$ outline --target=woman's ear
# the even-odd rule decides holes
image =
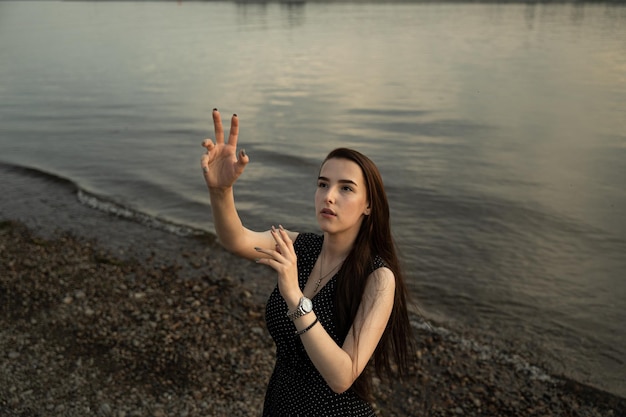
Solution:
[[[371,209],[369,204],[368,204],[364,212],[364,215],[369,216],[371,212]]]

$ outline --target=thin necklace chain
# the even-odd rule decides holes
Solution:
[[[329,276],[334,270],[342,264],[345,259],[343,259],[325,274],[323,274],[324,254],[323,250],[321,255],[320,272],[320,276],[316,283],[316,285],[313,293],[316,294],[321,284],[322,280]]]

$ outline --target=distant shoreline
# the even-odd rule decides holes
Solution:
[[[626,0],[518,0],[341,0],[337,1],[333,0],[30,0],[33,1],[50,1],[73,2],[96,2],[100,3],[113,2],[160,2],[183,3],[206,3],[229,2],[240,4],[260,5],[267,4],[277,4],[289,6],[303,6],[308,3],[327,4],[346,4],[355,3],[387,5],[400,4],[432,4],[436,3],[449,4],[524,4],[532,5],[559,4],[615,4],[626,3]],[[16,1],[14,0],[0,0],[3,1]]]

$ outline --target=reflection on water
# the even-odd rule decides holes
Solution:
[[[392,204],[394,229],[406,263],[412,289],[427,313],[445,319],[449,325],[498,335],[539,356],[557,370],[625,396],[624,374],[625,270],[626,236],[626,193],[621,180],[626,177],[626,118],[626,6],[606,4],[565,4],[295,3],[202,3],[0,2],[0,160],[45,170],[76,181],[81,187],[142,211],[196,227],[210,228],[206,194],[199,173],[200,141],[210,134],[210,110],[218,106],[224,115],[237,112],[242,122],[240,142],[252,159],[236,191],[242,216],[253,228],[279,224],[314,231],[313,194],[318,165],[327,152],[338,145],[356,147],[374,158],[383,172]]]
[[[306,1],[282,1],[277,3],[280,10],[280,22],[276,22],[274,18],[275,14],[273,9],[277,5],[273,2],[259,2],[235,1],[237,8],[237,25],[248,28],[257,26],[264,29],[272,28],[278,23],[289,28],[294,28],[304,24],[306,15],[305,12]]]

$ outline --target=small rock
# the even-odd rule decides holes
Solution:
[[[110,416],[112,412],[111,406],[107,403],[104,403],[100,405],[99,410],[99,414],[102,416]]]

